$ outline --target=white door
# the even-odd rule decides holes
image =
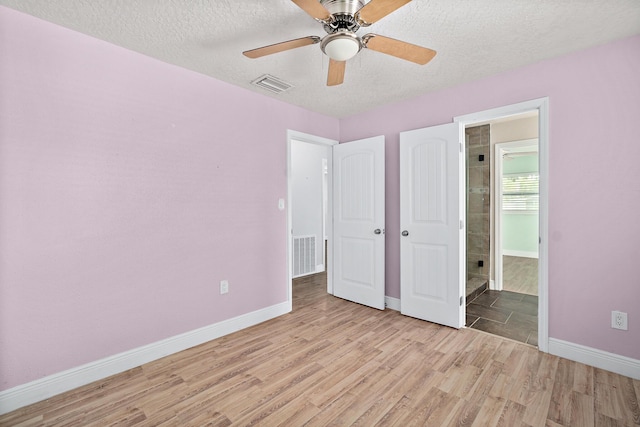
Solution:
[[[384,231],[385,225],[384,136],[371,138],[340,144],[333,147],[333,163],[334,179],[333,183],[334,253],[333,259],[334,295],[351,301],[379,309],[384,309],[385,280],[385,238]]]
[[[401,265],[401,313],[410,316],[456,328],[464,327],[463,271],[461,252],[464,247],[461,209],[465,206],[461,202],[461,165],[462,161],[459,124],[450,124],[400,133]]]

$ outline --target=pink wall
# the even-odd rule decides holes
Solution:
[[[286,213],[277,209],[278,198],[286,198],[286,128],[337,139],[338,121],[140,55],[0,6],[0,391],[71,368],[287,300],[286,251]],[[231,281],[230,294],[221,297],[217,285],[222,278]]]
[[[638,123],[640,115],[640,36],[529,66],[357,115],[340,121],[340,141],[346,141],[382,134],[386,135],[387,253],[386,278],[388,296],[400,297],[399,244],[399,167],[398,148],[399,132],[451,122],[453,117],[543,97],[549,97],[550,110],[549,291],[549,332],[551,337],[634,358],[640,359],[640,201],[640,145]],[[628,312],[629,330],[625,332],[610,329],[610,314],[613,309]]]
[[[286,300],[285,213],[277,210],[277,198],[286,197],[286,128],[344,141],[383,133],[387,138],[387,294],[399,298],[398,132],[452,121],[451,117],[545,96],[550,97],[550,336],[640,360],[640,276],[635,265],[640,257],[640,182],[637,125],[640,109],[640,36],[445,90],[338,121],[128,51],[0,6],[0,386],[1,390]],[[629,332],[616,331],[609,328],[611,309],[629,312]],[[231,281],[231,292],[223,297],[217,293],[220,279]]]

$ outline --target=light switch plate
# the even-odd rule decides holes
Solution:
[[[229,292],[229,282],[226,280],[222,280],[220,283],[220,294],[225,294]]]

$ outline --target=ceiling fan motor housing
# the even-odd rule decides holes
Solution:
[[[327,33],[330,34],[340,31],[345,31],[356,32],[360,27],[360,25],[355,18],[355,13],[364,6],[364,2],[359,0],[320,0],[320,2],[331,14],[333,18],[329,21],[324,23],[324,28]]]
[[[360,0],[320,0],[321,5],[325,7],[331,14],[349,14],[353,15],[360,9],[364,6],[364,2]]]

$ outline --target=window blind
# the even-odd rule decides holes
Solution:
[[[536,173],[524,173],[522,174],[508,174],[503,176],[502,187],[503,200],[502,209],[506,211],[537,211],[539,207],[539,175]]]

